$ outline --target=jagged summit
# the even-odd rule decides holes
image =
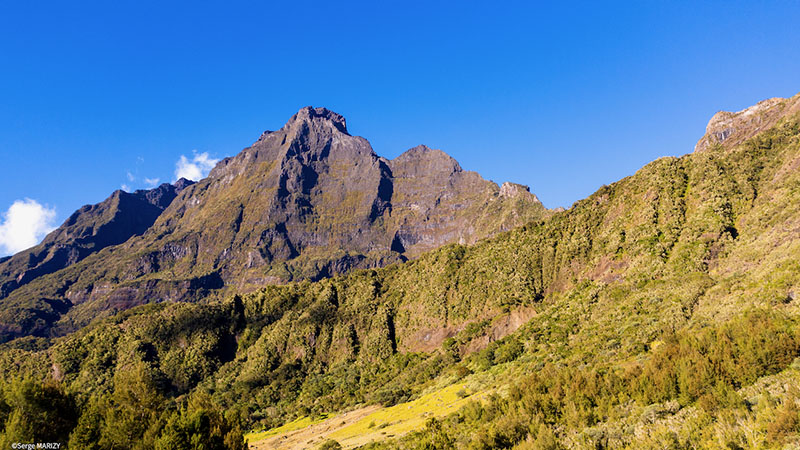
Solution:
[[[302,123],[310,124],[311,123],[323,123],[332,125],[341,132],[349,135],[346,126],[346,121],[343,116],[326,108],[320,107],[316,108],[311,106],[307,106],[302,108],[294,115],[290,119],[284,127],[285,128],[293,126]]]
[[[181,177],[181,178],[174,182],[173,185],[179,191],[195,183],[194,182],[194,181]]]
[[[738,144],[773,126],[783,117],[800,112],[800,93],[790,98],[770,98],[738,112],[722,111],[717,112],[710,120],[706,128],[706,132],[696,145],[694,151],[698,152],[706,150],[717,144],[729,148]]]
[[[453,158],[444,151],[437,149],[433,149],[425,145],[421,144],[407,150],[395,158],[393,160],[414,159],[426,159],[448,161],[456,162]]]
[[[246,148],[237,155],[223,159],[208,175],[212,178],[230,178],[247,172],[263,163],[278,163],[274,168],[281,169],[291,166],[296,166],[298,161],[305,166],[312,161],[335,160],[347,160],[354,162],[364,158],[377,161],[377,157],[366,139],[349,135],[347,131],[345,118],[341,115],[325,108],[316,108],[310,106],[299,109],[278,131],[265,131],[251,147]]]
[[[277,131],[269,130],[265,130],[256,141],[254,145],[267,139],[272,135],[276,133],[283,133],[281,136],[291,133],[296,133],[297,130],[305,126],[307,131],[310,129],[316,129],[316,131],[327,128],[337,131],[349,136],[346,126],[346,120],[343,116],[324,107],[319,107],[307,106],[302,108],[296,113]]]
[[[6,261],[0,269],[0,301],[31,312],[31,318],[46,309],[45,320],[37,325],[15,328],[0,315],[0,340],[11,335],[48,333],[54,330],[68,330],[110,310],[119,310],[147,302],[168,300],[193,301],[226,289],[239,291],[300,279],[317,279],[359,268],[379,267],[418,256],[424,252],[449,243],[469,244],[550,214],[527,189],[501,187],[473,172],[463,170],[456,160],[440,150],[417,145],[391,161],[376,155],[367,139],[348,134],[344,117],[325,108],[303,107],[276,131],[268,131],[237,155],[221,160],[204,180],[191,184],[185,180],[134,194],[121,193],[102,204],[75,213],[75,227],[66,224],[55,234],[103,237],[64,255],[60,245],[52,247],[53,256],[37,249],[33,259],[47,264],[22,264],[23,257]],[[50,298],[49,307],[29,303],[34,298]],[[110,210],[119,218],[105,222]],[[129,229],[118,225],[131,222],[137,225]],[[13,280],[27,272],[21,282]],[[11,327],[3,334],[4,323]],[[140,216],[148,219],[130,222]]]

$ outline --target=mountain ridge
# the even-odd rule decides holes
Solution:
[[[412,258],[450,242],[471,243],[549,214],[540,201],[526,188],[501,187],[473,172],[463,170],[454,158],[441,151],[418,145],[390,161],[377,155],[365,138],[349,135],[344,117],[325,108],[303,107],[278,130],[264,132],[251,146],[219,162],[204,180],[174,190],[174,196],[147,215],[147,226],[108,246],[102,246],[69,264],[43,269],[25,283],[7,290],[0,298],[8,307],[0,316],[0,326],[12,330],[31,328],[34,334],[47,333],[66,313],[72,318],[55,328],[68,332],[100,315],[151,301],[196,301],[232,285],[241,290],[299,279],[318,279],[360,268],[378,267]],[[15,326],[14,316],[26,317],[23,327]],[[31,309],[25,305],[33,302],[41,305]],[[91,209],[75,214],[88,214]]]
[[[120,244],[135,235],[141,234],[154,223],[156,218],[171,202],[181,190],[193,182],[181,178],[173,185],[165,183],[151,190],[138,190],[132,193],[116,190],[103,202],[92,205],[84,205],[68,217],[61,226],[49,233],[40,244],[12,255],[0,262],[0,298],[7,296],[11,291],[46,273],[50,273],[78,262],[90,254],[112,245]]]

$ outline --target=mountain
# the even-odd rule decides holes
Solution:
[[[232,289],[247,291],[266,285],[304,279],[316,280],[358,268],[379,267],[409,259],[447,243],[469,244],[549,214],[536,197],[524,186],[507,183],[500,186],[464,169],[446,153],[420,145],[391,160],[377,156],[366,139],[349,135],[343,116],[323,108],[302,108],[280,130],[264,132],[253,145],[217,164],[206,179],[193,184],[182,182],[132,194],[118,191],[99,205],[82,208],[38,246],[2,263],[3,288],[0,294],[0,334],[4,339],[29,334],[67,333],[95,319],[139,304],[161,301],[195,301]]]
[[[130,441],[166,443],[192,432],[202,437],[214,431],[199,431],[199,408],[223,430],[233,422],[255,431],[248,436],[251,448],[363,448],[375,449],[746,448],[793,448],[800,444],[800,305],[797,301],[800,288],[800,95],[736,113],[717,114],[695,152],[679,157],[659,158],[630,176],[604,187],[565,211],[550,214],[471,245],[451,243],[406,262],[315,281],[294,282],[198,303],[163,302],[138,307],[97,321],[69,335],[56,338],[23,337],[0,346],[0,371],[5,379],[22,373],[58,384],[51,396],[76,400],[78,421],[68,439],[76,445],[97,441],[100,448],[114,448]],[[30,403],[8,394],[8,424],[15,425]],[[138,398],[158,399],[143,405]]]
[[[42,243],[30,249],[18,253],[0,263],[0,298],[7,296],[10,292],[40,276],[48,274],[67,267],[104,248],[122,243],[135,236],[145,232],[183,188],[191,184],[190,180],[180,179],[175,185],[165,184],[150,190],[138,190],[132,194],[117,189],[109,198],[98,204],[83,206],[72,214],[61,226],[46,236]]]

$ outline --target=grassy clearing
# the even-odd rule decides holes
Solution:
[[[458,393],[465,390],[466,385],[462,383],[457,383],[435,392],[424,395],[417,400],[381,409],[353,424],[336,431],[329,436],[346,446],[350,446],[358,442],[363,443],[388,437],[403,435],[411,431],[423,428],[427,419],[431,417],[441,417],[456,411],[470,400],[484,397],[486,393],[476,393],[465,396]]]
[[[456,411],[470,401],[484,398],[489,393],[485,392],[471,393],[468,383],[460,382],[424,395],[413,401],[389,407],[371,407],[332,417],[325,420],[313,420],[309,417],[304,417],[277,428],[250,434],[246,436],[251,449],[282,449],[303,448],[297,445],[321,442],[325,439],[334,439],[346,448],[352,448],[371,442],[399,436],[424,428],[426,420],[431,417],[442,417]]]
[[[302,417],[278,427],[262,431],[249,433],[245,435],[245,439],[248,443],[260,441],[272,436],[283,434],[302,429],[321,422],[333,417],[333,416],[326,414],[314,417],[306,416]]]

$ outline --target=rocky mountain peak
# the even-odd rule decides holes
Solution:
[[[182,177],[183,178],[178,179],[173,185],[175,188],[177,192],[179,192],[185,188],[195,183],[192,181]]]
[[[285,129],[301,125],[301,124],[312,125],[331,126],[341,132],[349,135],[346,126],[346,121],[344,117],[339,114],[322,107],[315,108],[311,106],[307,106],[300,109],[296,114],[292,116],[284,127]]]
[[[717,144],[727,147],[732,147],[754,136],[758,133],[772,127],[782,118],[792,114],[800,112],[800,94],[790,98],[773,98],[761,101],[755,105],[737,112],[719,111],[712,117],[707,126],[705,135],[699,140],[695,147],[694,152],[703,151]]]
[[[437,149],[432,149],[424,145],[419,145],[406,151],[389,162],[395,176],[408,177],[413,177],[421,174],[434,175],[447,175],[462,171],[462,168],[456,160],[446,153]]]
[[[288,166],[297,166],[297,161],[306,166],[310,162],[327,160],[332,157],[336,159],[349,158],[354,160],[363,158],[372,159],[376,158],[366,139],[350,135],[347,130],[345,117],[325,108],[309,106],[302,108],[287,121],[284,126],[276,131],[264,131],[251,147],[246,148],[236,156],[225,158],[210,172],[209,177],[231,179],[265,163],[270,164],[275,163],[281,170],[292,169]],[[295,164],[286,162],[295,159]]]

